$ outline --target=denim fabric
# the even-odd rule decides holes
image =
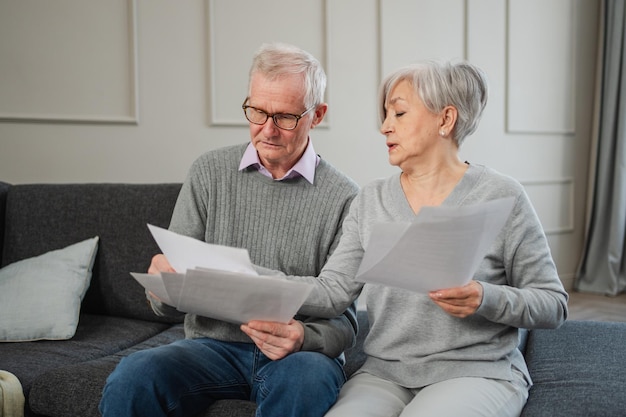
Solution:
[[[277,361],[270,360],[252,344],[242,343],[228,343],[206,338],[181,340],[168,345],[137,352],[123,359],[107,380],[100,407],[103,417],[176,416],[192,416],[205,409],[218,399],[247,399],[257,403],[256,417],[322,417],[335,401],[341,387],[345,381],[345,375],[339,362],[317,352],[297,352]]]

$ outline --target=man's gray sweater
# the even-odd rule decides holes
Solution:
[[[248,249],[253,264],[295,275],[318,275],[328,258],[339,242],[342,222],[358,189],[355,183],[322,159],[316,169],[313,185],[301,177],[276,182],[252,167],[239,172],[238,167],[247,144],[242,144],[207,152],[194,162],[183,185],[173,213],[169,229],[177,233],[215,244]],[[337,357],[353,343],[356,326],[355,310],[351,308],[332,317],[328,320],[305,316],[297,316],[305,325],[305,336],[302,350],[323,352],[330,357]],[[249,337],[239,330],[239,325],[187,313],[185,317],[185,333],[188,338],[210,337],[218,340],[251,343]],[[173,308],[151,299],[152,306],[157,314],[170,315],[178,313]]]

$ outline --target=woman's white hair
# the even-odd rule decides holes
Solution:
[[[451,63],[441,63],[433,61],[426,61],[401,68],[391,73],[383,80],[379,93],[379,115],[382,124],[386,117],[386,106],[387,96],[396,85],[402,81],[408,81],[412,86],[426,107],[434,113],[439,113],[447,106],[452,106],[456,108],[458,114],[456,123],[451,133],[458,146],[462,144],[465,138],[470,135],[476,130],[487,102],[488,94],[488,88],[486,75],[481,69],[467,62]]]

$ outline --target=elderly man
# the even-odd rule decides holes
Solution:
[[[320,63],[308,53],[289,44],[262,45],[254,57],[249,78],[249,91],[242,107],[250,127],[251,142],[207,152],[195,161],[181,190],[171,221],[170,230],[212,243],[248,249],[253,263],[291,275],[318,275],[340,238],[342,221],[357,190],[357,185],[315,153],[308,133],[324,119],[328,106],[323,100],[327,79]],[[353,306],[340,316],[330,319],[298,315],[288,323],[254,321],[241,326],[192,314],[185,315],[185,340],[135,353],[122,360],[106,382],[100,407],[103,416],[194,416],[219,399],[247,399],[257,402],[257,416],[294,417],[322,417],[335,400],[345,378],[342,368],[344,350],[353,344],[357,328]],[[148,272],[173,271],[165,255],[157,254],[153,259]],[[163,303],[152,294],[147,294],[153,309],[159,315],[181,314]]]

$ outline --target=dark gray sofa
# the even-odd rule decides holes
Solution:
[[[25,416],[76,417],[97,417],[97,407],[105,379],[122,357],[138,350],[170,342],[183,337],[182,324],[156,317],[147,305],[142,287],[131,278],[129,271],[146,271],[152,256],[158,249],[146,227],[148,223],[166,228],[181,184],[47,184],[11,185],[0,182],[0,265],[5,266],[13,262],[41,254],[98,235],[100,239],[91,284],[82,304],[80,320],[75,336],[71,340],[10,343],[0,343],[0,369],[13,373],[20,379],[26,396]],[[564,323],[560,329],[531,331],[522,345],[534,382],[523,416],[616,416],[625,414],[626,388],[626,323],[572,322]],[[221,416],[253,416],[255,406],[248,401],[218,401],[198,417]],[[366,313],[359,311],[361,329],[356,346],[348,351],[346,373],[351,374],[364,360],[362,345],[368,329]]]

